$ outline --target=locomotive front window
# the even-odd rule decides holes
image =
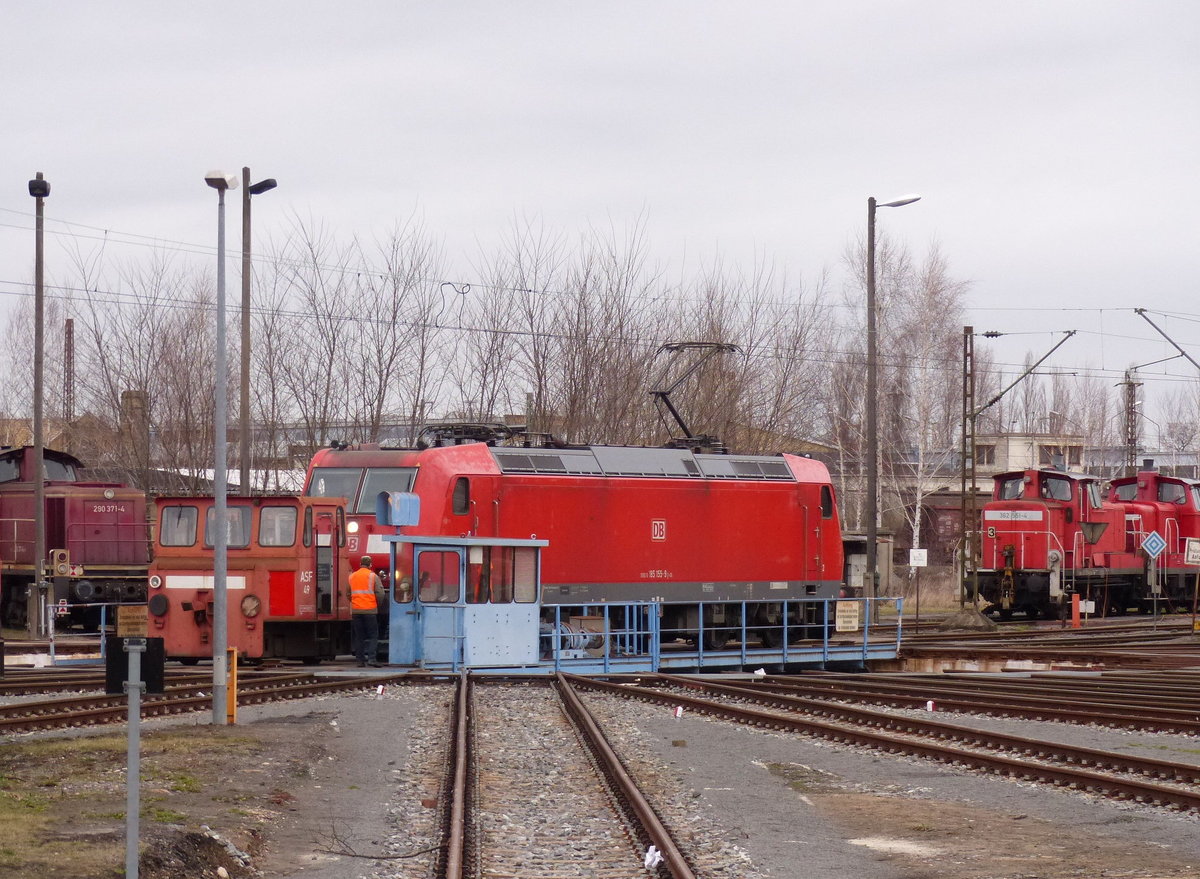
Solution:
[[[1072,501],[1072,489],[1070,480],[1057,477],[1046,476],[1042,478],[1041,494],[1043,498],[1067,502]]]
[[[307,490],[308,496],[331,497],[343,497],[352,501],[355,497],[360,480],[363,472],[361,468],[314,468]]]
[[[1091,509],[1100,509],[1102,502],[1101,493],[1097,483],[1091,482],[1087,484],[1087,495],[1089,503]]]
[[[361,514],[374,514],[376,499],[380,492],[406,492],[411,491],[416,472],[416,468],[368,468],[366,472],[354,512]]]
[[[191,546],[195,544],[197,531],[198,511],[195,506],[173,506],[163,506],[160,519],[159,534],[160,544],[164,546]]]
[[[1024,476],[1017,476],[1003,480],[1000,486],[999,500],[1013,500],[1022,498],[1024,486]]]
[[[283,547],[295,545],[296,529],[298,519],[297,510],[293,507],[263,507],[260,514],[259,533],[259,542],[260,546]]]
[[[251,531],[251,508],[243,506],[227,507],[225,524],[227,540],[226,545],[231,548],[243,548],[249,546]],[[211,507],[207,510],[205,528],[205,547],[212,547],[216,509]]]

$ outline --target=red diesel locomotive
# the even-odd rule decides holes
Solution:
[[[350,652],[348,576],[352,569],[346,547],[345,510],[340,498],[272,497],[230,497],[227,502],[227,647],[236,649],[240,659],[287,658],[316,662]],[[214,500],[209,497],[167,497],[157,499],[158,525],[155,555],[149,578],[149,636],[164,638],[165,656],[190,664],[212,656],[214,603],[213,558]]]
[[[43,450],[44,514],[47,557],[41,560],[53,590],[47,599],[70,606],[70,621],[95,631],[101,618],[99,603],[144,602],[149,554],[149,534],[144,493],[118,483],[90,482],[81,480],[82,462],[67,453],[47,449]],[[35,470],[33,447],[0,448],[0,572],[0,624],[20,628],[27,624],[27,592],[35,580]]]
[[[542,605],[546,606],[659,600],[663,606],[662,632],[685,638],[699,630],[699,608],[703,602],[706,648],[717,649],[728,639],[721,627],[740,627],[740,602],[752,602],[760,637],[769,647],[779,640],[783,600],[835,598],[842,591],[843,549],[833,487],[824,464],[795,455],[761,456],[702,454],[683,449],[630,447],[522,448],[470,443],[417,450],[387,449],[368,445],[320,450],[312,459],[305,485],[306,495],[348,497],[349,553],[370,553],[377,568],[386,568],[388,546],[374,517],[379,492],[410,491],[421,497],[420,520],[410,533],[426,535],[545,539],[549,542],[541,554]],[[822,620],[820,604],[809,605],[813,618],[787,621],[797,636]],[[399,557],[396,587],[411,578],[411,557]]]
[[[1123,614],[1130,610],[1149,611],[1161,600],[1164,609],[1190,607],[1190,592],[1185,585],[1182,558],[1187,536],[1200,536],[1200,491],[1188,480],[1165,477],[1151,471],[1113,481],[1108,500],[1103,500],[1098,478],[1050,469],[1032,469],[996,475],[993,497],[982,509],[981,552],[977,570],[980,596],[1004,619],[1017,612],[1056,619],[1068,611],[1073,594],[1094,602],[1097,614]],[[1146,539],[1155,531],[1163,538],[1163,553],[1155,560]]]

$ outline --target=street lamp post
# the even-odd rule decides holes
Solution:
[[[908,195],[880,204],[871,196],[868,201],[867,266],[867,372],[866,385],[867,481],[867,573],[870,584],[870,598],[876,597],[878,591],[877,550],[878,528],[878,478],[879,474],[877,408],[878,399],[877,378],[876,282],[875,277],[875,216],[877,207],[899,207],[919,201],[920,195]]]
[[[213,723],[221,726],[227,723],[226,701],[227,697],[227,547],[228,543],[227,500],[227,436],[227,392],[225,310],[225,191],[237,188],[237,176],[219,171],[210,171],[205,176],[206,183],[218,191],[217,293],[216,318],[213,514],[212,539],[214,550],[213,670]]]
[[[241,346],[239,450],[240,454],[240,495],[247,496],[251,493],[249,444],[250,424],[249,384],[250,362],[251,246],[251,197],[273,189],[277,186],[275,179],[269,178],[254,184],[250,184],[250,168],[242,167],[243,192],[242,197],[242,259]]]
[[[43,414],[44,349],[44,199],[50,194],[50,185],[38,171],[35,178],[28,183],[29,194],[36,199],[35,240],[35,334],[33,406],[33,463],[35,539],[34,554],[34,573],[26,603],[27,629],[31,637],[39,637],[46,629],[45,621],[41,619],[42,593],[46,554]]]

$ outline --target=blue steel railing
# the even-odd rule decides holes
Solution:
[[[662,629],[659,603],[647,602],[547,607],[538,649],[543,663],[552,663],[555,669],[583,664],[598,666],[602,672],[620,669],[634,659],[656,671],[663,663],[663,644],[685,643],[670,655],[681,658],[695,656],[698,665],[760,662],[845,661],[856,658],[865,663],[873,650],[898,653],[902,634],[900,622],[903,600],[899,598],[858,598],[850,599],[699,603],[694,626]],[[870,643],[872,621],[883,607],[895,606],[896,631],[894,641]],[[729,613],[737,621],[722,625],[704,624],[709,606]],[[777,624],[750,622],[767,605],[783,611]],[[837,607],[842,607],[844,620],[855,625],[852,631],[837,632]],[[849,651],[843,642],[849,638],[861,639],[855,651]],[[845,613],[852,606],[857,613]]]

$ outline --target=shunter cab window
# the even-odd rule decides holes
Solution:
[[[243,506],[233,506],[226,509],[226,526],[227,546],[233,548],[243,548],[249,546],[251,530],[251,508]],[[215,508],[211,507],[206,512],[205,535],[205,545],[209,547],[213,546],[213,538],[215,523]]]
[[[164,546],[193,546],[196,541],[198,516],[198,509],[194,506],[173,505],[163,507],[160,518],[159,529],[159,543]]]
[[[260,514],[259,541],[260,546],[283,547],[295,545],[296,528],[298,517],[295,507],[263,507]]]
[[[1177,483],[1160,482],[1158,486],[1158,500],[1161,502],[1183,505],[1186,501],[1187,497],[1184,485]]]
[[[1070,480],[1051,476],[1042,476],[1041,493],[1042,498],[1068,502],[1072,500],[1072,490]]]
[[[43,458],[43,470],[45,475],[45,479],[51,481],[64,481],[73,482],[77,481],[77,475],[74,465],[64,462],[54,460],[47,458]]]
[[[381,492],[411,492],[416,472],[416,468],[370,468],[366,470],[359,496],[353,510],[359,514],[374,514],[376,499]]]
[[[1090,481],[1087,485],[1087,495],[1089,503],[1091,509],[1099,509],[1102,504],[1102,500],[1100,490],[1098,484]]]
[[[1116,497],[1118,501],[1129,502],[1136,500],[1137,490],[1137,484],[1132,482],[1131,483],[1123,484],[1116,487]]]
[[[1190,490],[1192,495],[1194,508],[1200,510],[1200,487],[1192,486]]]
[[[1024,476],[1015,476],[1002,481],[1000,487],[998,500],[1013,500],[1021,498],[1024,490]]]

